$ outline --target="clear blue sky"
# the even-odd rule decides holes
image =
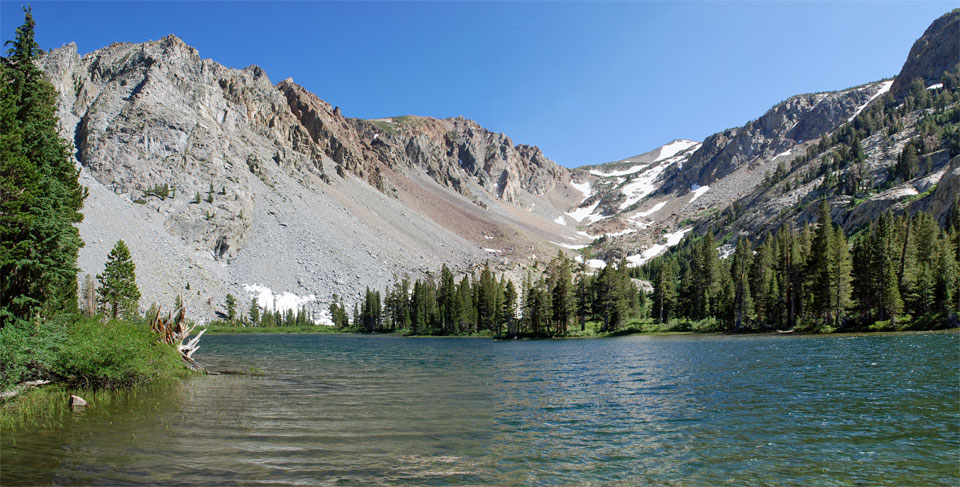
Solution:
[[[758,117],[772,105],[794,94],[841,89],[897,74],[911,46],[933,20],[959,4],[954,0],[942,2],[537,2],[427,3],[319,2],[32,2],[40,46],[46,50],[73,41],[84,54],[118,41],[141,42],[174,33],[199,50],[201,56],[238,69],[256,63],[276,82],[290,77],[352,117],[373,118],[411,114],[444,117],[462,115],[512,137],[515,143],[539,144],[547,156],[566,166],[605,162],[644,152],[675,138],[699,139]],[[0,1],[0,30],[5,41],[23,20],[19,2]]]

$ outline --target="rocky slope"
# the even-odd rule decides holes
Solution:
[[[444,261],[464,270],[493,257],[504,271],[535,254],[549,240],[577,234],[553,222],[579,195],[569,184],[568,171],[545,157],[537,147],[515,144],[508,136],[487,131],[471,120],[400,117],[372,121],[351,119],[288,79],[276,85],[256,65],[236,71],[204,58],[175,36],[140,44],[114,44],[81,57],[73,44],[51,51],[40,64],[60,93],[59,106],[62,134],[75,142],[76,155],[91,193],[80,232],[88,244],[81,254],[82,271],[96,275],[115,239],[126,239],[140,267],[139,282],[144,291],[144,307],[153,301],[169,303],[190,284],[191,312],[209,319],[229,292],[245,298],[253,295],[250,286],[288,293],[291,301],[314,295],[311,307],[320,311],[333,293],[355,297],[368,285],[383,286],[396,275],[436,271]]]
[[[796,96],[776,105],[755,121],[712,135],[701,143],[686,142],[671,158],[656,157],[666,148],[678,148],[678,140],[642,156],[575,170],[572,178],[589,188],[577,212],[571,214],[594,240],[590,246],[594,267],[626,257],[631,265],[640,265],[675,244],[687,233],[701,234],[712,229],[728,239],[740,232],[755,236],[787,222],[810,221],[816,206],[809,204],[820,196],[828,196],[835,208],[834,220],[853,231],[891,207],[899,211],[928,208],[941,218],[952,208],[952,196],[947,194],[956,183],[956,161],[949,162],[960,143],[950,150],[950,138],[920,137],[925,118],[948,113],[956,104],[928,108],[898,105],[917,78],[932,98],[945,89],[940,82],[945,70],[957,71],[960,10],[955,10],[936,20],[914,45],[902,71],[894,78],[841,91]],[[836,146],[822,153],[816,149],[822,141],[855,127],[862,132],[865,125],[885,127],[861,141],[864,163],[854,166],[840,162]],[[922,169],[906,180],[895,180],[890,175],[906,143],[923,139]],[[857,179],[870,181],[871,187],[847,194],[825,194],[822,185],[850,180],[846,172],[855,170]],[[823,172],[829,167],[837,168],[830,175]],[[870,111],[883,104],[885,110]]]

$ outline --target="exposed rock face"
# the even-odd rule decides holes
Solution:
[[[369,121],[344,118],[337,110],[288,79],[276,85],[286,97],[293,113],[307,130],[313,140],[337,165],[366,179],[377,188],[386,189],[379,168],[381,164],[395,169],[416,167],[424,170],[438,182],[463,194],[470,195],[463,178],[475,178],[483,188],[511,203],[520,203],[520,193],[524,191],[541,196],[567,179],[568,171],[545,157],[537,146],[514,145],[511,139],[503,134],[490,132],[475,122],[461,117],[440,120],[427,117],[407,116]]]
[[[80,253],[82,273],[97,274],[112,243],[122,237],[137,260],[143,308],[154,302],[169,303],[181,293],[192,317],[208,320],[221,306],[226,293],[249,297],[253,285],[300,296],[319,315],[335,293],[351,302],[369,285],[380,289],[402,274],[416,278],[443,265],[463,271],[492,258],[501,271],[537,252],[550,240],[575,236],[575,230],[552,222],[572,200],[568,171],[546,158],[537,147],[515,145],[511,139],[463,118],[439,119],[412,116],[370,121],[346,118],[338,110],[288,79],[275,86],[260,68],[230,69],[205,59],[175,36],[140,44],[115,44],[80,57],[74,44],[53,50],[41,59],[41,67],[60,93],[58,111],[63,136],[74,141],[83,184],[91,189],[80,231],[87,245]]]
[[[934,21],[912,47],[906,60],[891,89],[894,96],[900,98],[908,91],[914,79],[921,78],[927,86],[934,84],[939,82],[944,71],[952,70],[960,61],[960,9],[955,9]]]
[[[942,223],[949,217],[951,210],[956,210],[953,206],[956,200],[955,199],[960,192],[960,156],[956,156],[951,159],[947,168],[940,180],[930,202],[930,213]]]
[[[287,79],[274,87],[260,68],[228,69],[211,60],[201,60],[197,51],[174,36],[141,44],[115,44],[80,58],[74,44],[52,51],[41,64],[61,94],[60,103],[64,134],[75,141],[78,159],[102,184],[165,215],[168,230],[219,258],[232,257],[245,245],[254,203],[250,187],[253,178],[271,184],[263,165],[271,164],[298,179],[309,173],[329,182],[331,169],[342,178],[351,172],[387,194],[394,189],[382,174],[383,169],[421,168],[440,183],[469,196],[465,178],[475,178],[481,187],[510,203],[520,204],[524,193],[543,195],[567,178],[568,173],[532,146],[514,145],[510,137],[485,130],[475,122],[461,118],[442,120],[423,117],[403,117],[374,121],[343,118],[339,110]],[[177,193],[174,197],[147,194],[153,187],[165,184]],[[201,201],[189,200],[197,194]]]
[[[742,127],[729,129],[708,137],[697,151],[674,173],[669,175],[662,192],[685,192],[690,185],[706,186],[747,164],[783,153],[799,143],[817,138],[834,130],[845,122],[874,97],[889,87],[889,83],[880,82],[841,92],[811,94],[795,96],[775,106],[758,119],[750,122]]]

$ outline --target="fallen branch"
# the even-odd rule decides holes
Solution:
[[[28,381],[17,384],[14,389],[6,391],[0,392],[0,400],[6,400],[14,397],[23,391],[32,388],[47,384],[51,382],[50,380],[37,380],[33,381]]]

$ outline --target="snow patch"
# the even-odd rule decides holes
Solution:
[[[692,203],[711,188],[708,186],[700,186],[695,184],[691,186],[691,190],[694,191],[694,196],[690,199],[689,203]]]
[[[572,244],[560,243],[552,241],[549,242],[553,244],[564,248],[565,248],[573,250],[578,250],[587,247],[587,245],[576,245]]]
[[[926,89],[928,90],[932,90],[939,89],[943,88],[943,83],[938,83],[927,87]]]
[[[690,227],[663,236],[667,241],[663,244],[656,244],[639,254],[632,255],[627,257],[628,266],[633,267],[637,267],[642,265],[646,262],[664,252],[670,247],[677,245],[683,239],[684,235],[694,228]]]
[[[621,188],[622,193],[628,198],[619,206],[621,210],[626,208],[638,202],[646,196],[658,189],[655,183],[668,164],[662,164],[653,167],[645,171],[639,175],[632,181],[628,183]]]
[[[589,259],[586,263],[588,267],[590,267],[596,269],[602,269],[606,266],[606,262],[604,260],[596,259]]]
[[[880,90],[877,93],[870,97],[868,101],[858,108],[858,109],[848,120],[849,123],[854,120],[862,111],[866,107],[877,98],[883,95],[889,91],[893,83],[893,79],[882,83]]]
[[[660,153],[656,161],[659,161],[671,158],[677,154],[699,144],[698,142],[687,140],[675,140],[661,147]]]
[[[626,229],[618,232],[610,233],[605,233],[604,235],[608,237],[616,237],[625,235],[636,232],[638,230],[635,228],[628,228]]]
[[[596,171],[596,170],[589,172],[595,176],[604,177],[612,177],[623,176],[633,174],[639,171],[647,166],[647,164],[638,164],[623,170],[607,172]]]
[[[584,199],[589,198],[592,193],[591,183],[589,181],[582,183],[575,183],[571,181],[571,186],[578,190],[584,195]]]
[[[789,149],[785,151],[777,154],[772,158],[771,157],[771,161],[773,161],[781,157],[785,157],[790,155],[793,149]]]
[[[284,314],[287,310],[298,311],[303,305],[317,300],[314,294],[302,297],[292,293],[286,292],[278,294],[274,294],[272,290],[266,286],[255,284],[243,285],[244,290],[248,292],[252,297],[256,297],[259,306],[267,311],[279,311]]]
[[[665,206],[666,202],[660,202],[650,209],[637,214],[638,217],[647,217],[660,210]]]
[[[553,221],[561,225],[565,225],[567,224],[566,221],[562,215],[560,216],[559,216],[555,219]]]
[[[499,253],[503,252],[502,250],[498,249],[484,248],[483,250],[490,253]]]
[[[601,216],[594,216],[593,214],[600,202],[599,200],[590,206],[583,208],[578,208],[571,212],[566,213],[566,215],[572,218],[579,223],[588,218],[588,223],[591,223],[602,218]]]

